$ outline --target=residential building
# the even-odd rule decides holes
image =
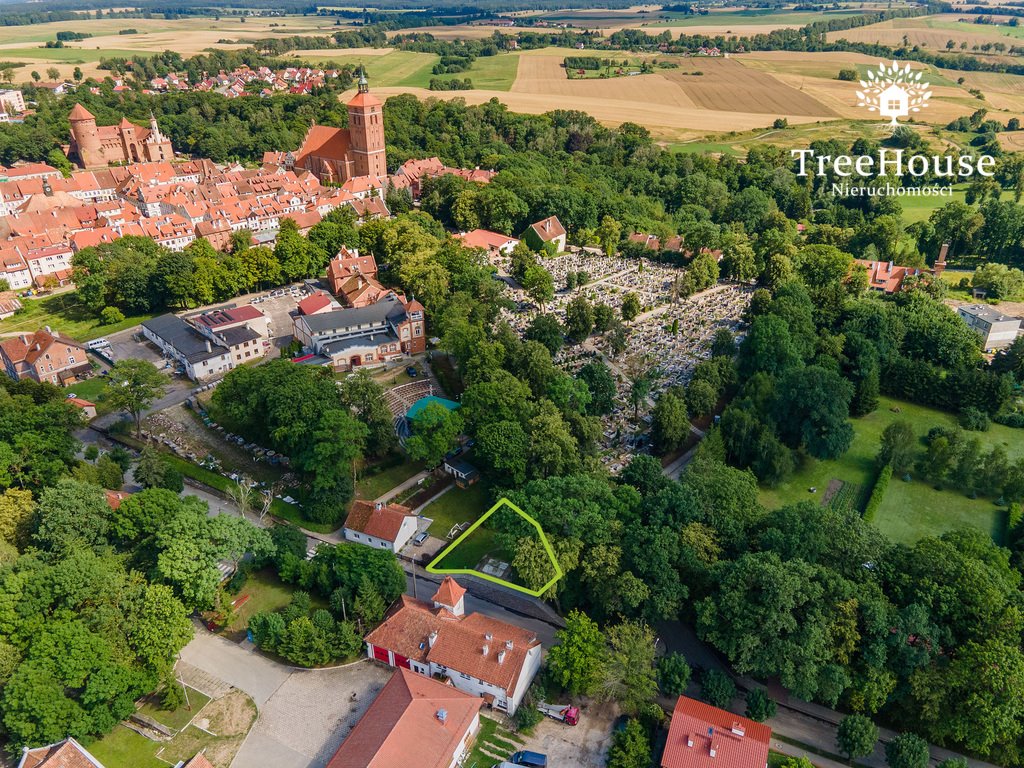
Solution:
[[[464,246],[470,248],[480,248],[486,250],[490,257],[500,255],[509,255],[518,243],[518,239],[495,232],[482,229],[476,229],[459,235],[459,238]]]
[[[547,243],[553,243],[559,252],[564,251],[566,246],[566,231],[557,216],[551,216],[529,226],[522,238],[532,250],[538,251]]]
[[[1009,346],[1014,342],[1021,329],[1021,318],[1005,315],[989,305],[967,305],[957,307],[957,312],[964,321],[981,337],[982,347],[986,352],[992,352]]]
[[[202,326],[214,332],[240,327],[247,327],[258,333],[261,337],[267,338],[271,335],[269,321],[266,315],[258,308],[250,304],[237,307],[225,307],[205,312],[189,319],[198,327]]]
[[[540,667],[542,647],[533,632],[481,614],[465,614],[464,603],[465,589],[447,575],[429,604],[403,595],[389,610],[383,622],[366,637],[368,657],[392,666],[409,669],[424,676],[445,678],[458,689],[469,694],[482,697],[489,706],[511,715],[515,713]]]
[[[148,129],[137,126],[124,118],[115,126],[98,126],[95,118],[82,104],[76,104],[69,115],[71,138],[68,152],[85,168],[118,164],[171,161],[175,154],[169,138],[162,134],[155,118],[151,115]]]
[[[299,315],[312,315],[325,312],[329,312],[343,308],[333,297],[323,291],[318,291],[297,303],[296,309]]]
[[[6,319],[14,315],[18,310],[22,308],[21,302],[16,298],[13,297],[3,298],[1,293],[0,296],[0,320]]]
[[[47,327],[30,335],[23,334],[0,341],[0,359],[8,376],[15,380],[30,378],[38,382],[48,382],[61,386],[66,386],[91,376],[92,368],[88,360],[85,347],[71,339],[54,332]]]
[[[6,279],[11,290],[21,290],[31,287],[32,283],[31,273],[27,263],[16,248],[0,246],[0,278]]]
[[[24,747],[17,768],[105,768],[102,764],[74,739],[70,737],[62,741],[49,745],[37,748]]]
[[[672,715],[667,739],[660,764],[661,768],[714,768],[721,765],[730,768],[767,768],[771,729],[767,726],[691,698],[679,696]]]
[[[96,417],[97,413],[95,404],[82,398],[74,397],[67,397],[66,402],[80,409],[87,420],[90,420]]]
[[[296,313],[293,317],[293,335],[310,352],[321,357],[337,371],[351,370],[363,366],[377,366],[406,355],[417,354],[425,351],[425,311],[420,303],[395,293],[388,293],[385,297],[368,306],[340,309],[308,315]]]
[[[424,180],[444,175],[455,175],[465,180],[481,184],[489,183],[497,173],[493,171],[478,168],[472,169],[464,169],[445,166],[437,156],[424,159],[411,159],[405,162],[395,173],[390,180],[395,189],[408,189],[414,200],[418,200],[422,192],[422,184]]]
[[[16,89],[0,89],[0,111],[8,115],[17,115],[25,112],[26,107],[23,95],[21,91]]]
[[[480,475],[478,469],[468,462],[464,460],[456,458],[445,459],[443,465],[443,470],[454,478],[457,486],[461,488],[466,488],[476,483],[479,479]]]
[[[328,263],[327,278],[331,290],[345,306],[354,308],[368,306],[380,300],[389,292],[377,279],[378,269],[373,255],[360,256],[358,250],[344,248]]]
[[[343,535],[346,540],[380,549],[387,549],[397,554],[417,532],[418,517],[409,508],[396,504],[358,500],[353,502],[343,527]]]
[[[465,693],[453,687],[400,668],[384,687],[328,763],[327,768],[454,768],[460,766],[475,737],[480,725],[480,709],[484,702],[480,697]]]
[[[299,149],[294,155],[294,167],[308,171],[325,183],[342,184],[356,177],[372,176],[386,178],[387,172],[383,120],[383,103],[369,92],[368,83],[364,75],[359,78],[357,95],[348,103],[349,128],[345,129],[314,125],[310,127]]]
[[[171,313],[153,318],[142,323],[142,334],[162,350],[165,355],[181,364],[189,378],[195,381],[206,380],[223,374],[239,365],[257,360],[265,356],[270,344],[253,326],[266,328],[264,316],[256,310],[257,314],[242,311],[238,313],[252,318],[251,322],[230,323],[225,327],[218,327],[215,319],[210,319],[210,315],[199,316],[204,319],[189,322]]]
[[[909,276],[921,276],[922,270],[915,268],[897,265],[890,261],[886,262],[857,259],[856,263],[866,268],[868,273],[868,289],[874,291],[890,294],[896,293],[902,290],[904,280]]]

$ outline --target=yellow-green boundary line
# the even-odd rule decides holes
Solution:
[[[507,499],[502,498],[427,565],[426,571],[436,574],[456,574],[471,575],[539,598],[564,576],[551,545],[538,522]],[[435,567],[478,527],[499,509],[504,506],[508,506],[532,525],[537,532],[554,568],[555,576],[537,591],[490,575],[474,569],[444,569]]]

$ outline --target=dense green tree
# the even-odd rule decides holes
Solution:
[[[692,671],[684,656],[678,653],[670,653],[659,659],[657,667],[659,688],[663,694],[670,696],[679,696],[685,693],[691,677]]]
[[[566,690],[570,695],[588,695],[596,691],[602,677],[604,658],[605,638],[595,622],[579,611],[573,610],[566,616],[565,627],[557,631],[556,636],[558,643],[552,647],[548,653],[547,662],[548,668],[556,683]]]
[[[776,710],[776,702],[768,696],[767,692],[761,688],[753,688],[746,693],[745,701],[746,705],[745,716],[757,722],[763,722],[775,716]]]
[[[589,301],[584,296],[576,296],[566,307],[566,317],[565,321],[566,335],[573,341],[578,343],[586,339],[594,329],[594,310]]]
[[[685,442],[690,432],[690,424],[685,400],[671,390],[666,390],[657,400],[652,413],[652,426],[654,441],[659,451],[666,453],[676,450]]]
[[[655,665],[655,636],[653,630],[645,624],[627,621],[610,627],[606,632],[607,646],[601,666],[598,687],[599,696],[606,699],[617,701],[627,714],[636,714],[642,706],[655,698],[658,690]]]
[[[141,414],[165,393],[168,381],[167,377],[148,361],[132,358],[115,362],[108,373],[108,401],[115,409],[127,411],[134,420],[137,438],[141,433]]]
[[[851,714],[843,718],[837,729],[836,744],[837,749],[851,761],[870,756],[874,751],[879,734],[878,728],[868,717],[858,714]]]
[[[406,447],[412,459],[422,461],[431,466],[438,464],[447,453],[454,448],[463,429],[463,421],[458,412],[450,410],[440,403],[431,402],[412,419],[411,426],[412,435],[406,440]]]
[[[911,733],[903,733],[898,735],[886,744],[885,751],[887,764],[891,768],[927,768],[930,759],[928,746],[927,742],[916,735]]]
[[[608,768],[648,768],[651,763],[651,746],[647,735],[640,721],[630,718],[622,730],[617,730],[612,737],[612,743],[608,750],[607,763]]]
[[[731,678],[725,673],[716,669],[709,669],[704,671],[701,678],[701,697],[710,704],[721,709],[730,709],[732,700],[737,696],[737,689]]]

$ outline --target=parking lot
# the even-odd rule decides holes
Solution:
[[[617,713],[614,705],[610,703],[591,703],[581,707],[581,717],[577,726],[569,726],[551,719],[544,719],[527,739],[523,749],[547,755],[549,765],[561,768],[586,768],[605,765],[606,754],[610,744],[613,724]]]

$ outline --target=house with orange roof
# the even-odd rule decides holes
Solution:
[[[24,258],[15,247],[0,244],[0,278],[6,279],[11,290],[20,290],[32,286],[32,277],[27,263]]]
[[[387,549],[397,554],[417,532],[418,519],[408,507],[396,504],[357,500],[352,503],[343,527],[343,535],[346,540],[372,547],[376,549]]]
[[[491,257],[501,254],[508,255],[520,243],[518,239],[503,234],[482,229],[476,229],[463,233],[458,236],[464,246],[470,248],[480,248],[486,250]]]
[[[518,709],[530,684],[540,669],[542,647],[535,634],[530,631],[478,613],[465,614],[464,598],[467,591],[447,575],[429,604],[403,595],[389,610],[381,624],[366,636],[367,657],[388,665],[409,670],[425,676],[445,679],[457,689],[474,696],[481,696],[490,707],[511,715]]]
[[[897,265],[891,261],[887,262],[864,260],[857,259],[855,263],[865,268],[868,273],[868,290],[890,294],[896,293],[902,290],[904,280],[908,277],[922,275],[922,270],[910,267]]]
[[[522,237],[528,246],[535,251],[539,251],[546,243],[553,243],[559,252],[564,251],[566,246],[566,231],[564,227],[556,216],[550,216],[529,226]]]
[[[660,764],[661,768],[716,768],[723,765],[732,768],[767,768],[771,729],[765,725],[685,696],[679,696],[672,715],[667,739]]]
[[[331,290],[346,307],[361,307],[368,306],[380,300],[389,292],[377,279],[378,270],[374,257],[370,255],[360,255],[357,249],[350,250],[344,247],[329,263],[327,270],[327,279]]]
[[[328,768],[455,768],[460,765],[472,744],[480,724],[479,712],[484,702],[479,696],[467,694],[451,686],[400,668],[387,683],[327,764]]]
[[[68,397],[66,401],[70,404],[80,409],[86,418],[90,420],[96,417],[97,413],[95,404],[82,398],[74,397]]]
[[[49,745],[37,748],[24,747],[17,768],[105,768],[102,764],[74,739],[70,737],[62,741]]]
[[[8,376],[15,380],[30,378],[38,382],[48,382],[61,386],[66,386],[91,376],[92,368],[88,360],[85,347],[71,339],[54,332],[48,326],[31,335],[23,334],[5,339],[0,344],[0,360]]]

